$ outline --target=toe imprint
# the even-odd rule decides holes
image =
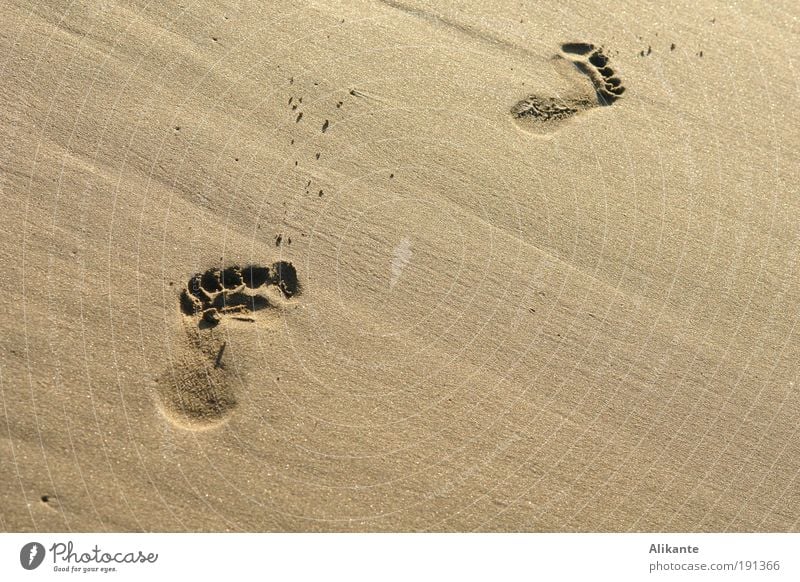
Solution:
[[[596,91],[599,105],[611,105],[624,94],[625,89],[615,72],[609,65],[609,58],[604,53],[602,47],[597,47],[588,43],[564,43],[561,48],[566,57],[573,61],[576,67],[590,79]],[[588,49],[584,52],[578,52],[573,49],[578,45]]]

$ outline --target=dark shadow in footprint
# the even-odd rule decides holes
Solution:
[[[282,291],[285,296],[290,297],[298,293],[300,289],[296,269],[291,262],[279,261],[272,264],[272,282]]]
[[[200,302],[196,296],[191,295],[188,289],[184,289],[180,295],[180,304],[181,310],[184,315],[192,316],[197,315],[202,308]]]
[[[215,270],[209,270],[200,275],[200,284],[202,289],[208,294],[216,293],[222,289],[218,276],[218,272]]]
[[[225,289],[235,289],[244,283],[241,271],[236,265],[225,269],[220,274],[220,282]]]
[[[569,42],[561,45],[561,49],[566,53],[575,55],[584,56],[590,53],[595,49],[594,45],[590,43],[580,42]]]
[[[608,57],[601,52],[595,50],[588,58],[589,62],[594,66],[599,69],[606,67],[608,63]]]
[[[249,288],[258,288],[266,284],[270,279],[270,275],[269,268],[265,267],[253,266],[252,265],[244,268],[242,271],[244,285]]]

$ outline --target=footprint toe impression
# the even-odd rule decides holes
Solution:
[[[290,298],[298,293],[299,287],[296,270],[292,263],[280,260],[267,267],[252,265],[242,269],[237,266],[230,266],[221,270],[211,269],[191,277],[180,296],[180,307],[184,315],[196,318],[200,327],[218,325],[226,315],[247,315],[272,306],[267,292],[271,286],[277,288],[283,297]]]

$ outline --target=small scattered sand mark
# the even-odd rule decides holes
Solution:
[[[42,506],[46,507],[51,510],[59,511],[59,502],[58,498],[54,495],[48,494],[44,494],[40,496],[40,502]]]

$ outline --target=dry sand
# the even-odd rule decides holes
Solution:
[[[0,7],[0,188],[3,218],[0,377],[0,527],[5,530],[602,531],[797,531],[800,527],[800,423],[798,245],[800,225],[798,90],[800,15],[796,1],[687,4],[680,8],[625,2],[428,2],[384,0],[285,2],[9,0]]]

